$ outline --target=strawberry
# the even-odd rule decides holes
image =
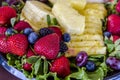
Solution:
[[[59,48],[60,44],[59,46],[60,41],[59,40],[59,36],[55,33],[51,33],[53,34],[50,34],[46,36],[41,38],[35,43],[34,48],[35,52],[40,55],[44,56],[48,59],[55,59],[57,56],[59,52]]]
[[[26,56],[28,58],[35,55],[33,51],[29,48],[27,53]]]
[[[120,33],[120,17],[118,15],[114,14],[113,14],[108,17],[107,26],[107,30],[113,34],[114,35],[118,35],[119,37]]]
[[[68,59],[66,57],[62,56],[58,58],[53,61],[51,66],[50,67],[50,71],[52,72],[56,72],[58,76],[63,77],[64,77],[70,74],[70,63]]]
[[[17,16],[17,14],[15,10],[16,9],[11,8],[13,7],[7,6],[3,6],[1,7],[0,8],[0,25],[3,25],[10,24],[10,19]]]
[[[120,36],[114,35],[113,36],[113,42],[114,42],[119,39],[120,39]]]
[[[116,7],[116,11],[120,13],[120,1],[117,2],[119,3],[117,3],[115,9]]]
[[[5,35],[1,35],[3,36],[0,36],[0,52],[4,53],[8,53],[8,50],[7,39]]]
[[[60,41],[62,38],[62,33],[60,29],[60,28],[54,26],[50,26],[49,29],[53,30],[53,32],[54,32],[60,37]]]
[[[16,25],[15,23],[14,29],[20,32],[20,31],[25,29],[26,28],[30,28],[32,26],[28,25],[30,24],[24,21],[19,21]]]
[[[7,29],[6,27],[0,27],[0,36],[3,35],[5,36],[5,33]]]
[[[23,64],[23,69],[27,71],[32,71],[32,64],[26,63]]]
[[[8,46],[10,53],[20,56],[24,55],[24,52],[25,54],[27,47],[28,49],[28,41],[26,36],[22,34],[15,34],[11,36],[10,36],[7,41],[8,45]]]

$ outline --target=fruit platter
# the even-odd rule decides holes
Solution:
[[[120,80],[120,22],[120,0],[2,0],[0,8],[0,65],[12,74],[22,80]]]

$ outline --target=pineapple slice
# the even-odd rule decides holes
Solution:
[[[102,41],[72,41],[66,44],[69,45],[67,46],[74,48],[86,47],[95,46],[99,46],[103,47],[104,46],[104,42]]]
[[[60,2],[58,4],[58,2],[53,6],[52,11],[56,17],[59,23],[63,29],[67,32],[71,34],[82,34],[84,32],[85,24],[85,17],[81,15],[75,10],[70,6],[69,5],[65,5],[66,3],[65,4]]]
[[[45,4],[38,1],[27,1],[23,9],[22,10],[21,16],[21,20],[24,19],[29,23],[30,23],[30,24],[35,31],[37,31],[41,28],[44,27],[48,27],[47,20],[47,15],[50,15],[51,18],[54,18],[53,14],[51,12],[51,8],[46,5]]]
[[[78,36],[76,35],[71,35],[71,41],[76,41],[74,42],[79,41],[80,42],[81,41],[85,41],[83,40],[90,41],[103,41],[103,36],[98,34],[93,35],[89,34],[86,34]]]
[[[89,54],[87,55],[94,55],[103,54],[101,55],[106,54],[106,47],[95,47],[91,46],[93,47],[88,47],[74,48],[70,48],[70,46],[68,50],[65,54],[65,56],[70,57],[76,56],[80,51],[85,51]]]

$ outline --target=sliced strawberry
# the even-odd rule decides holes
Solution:
[[[5,37],[5,33],[7,29],[6,27],[0,27],[0,36],[4,35]]]
[[[32,26],[28,25],[30,24],[24,21],[19,21],[14,27],[15,30],[20,31],[25,29],[26,28],[30,28]]]
[[[51,72],[55,72],[59,75],[57,76],[64,77],[70,74],[70,65],[69,61],[66,57],[62,56],[63,57],[60,57],[54,60],[55,61],[51,63],[53,64],[50,66],[50,70]]]
[[[4,53],[8,53],[8,50],[7,39],[5,35],[1,35],[3,36],[0,36],[0,52]]]
[[[10,36],[7,41],[8,45],[8,46],[10,53],[21,56],[25,54],[28,47],[28,41],[26,36],[22,34],[17,34]]]
[[[17,14],[15,10],[16,9],[11,8],[13,7],[7,6],[3,6],[1,7],[0,8],[0,25],[3,25],[10,24],[10,19],[17,16]]]
[[[53,32],[54,32],[60,37],[60,41],[62,38],[62,33],[60,29],[60,28],[54,26],[50,26],[49,29],[53,30]]]
[[[55,59],[57,56],[59,52],[59,45],[60,47],[59,42],[60,44],[59,36],[55,33],[51,33],[53,34],[50,34],[46,36],[41,38],[35,43],[34,48],[35,52],[40,55],[44,56],[48,59]]]
[[[114,35],[116,35],[120,36],[120,16],[116,15],[117,14],[113,14],[108,17],[107,26],[107,30],[113,34]]]

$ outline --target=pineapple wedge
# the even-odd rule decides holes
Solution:
[[[30,22],[30,24],[35,31],[37,31],[41,28],[44,27],[48,27],[47,20],[47,15],[50,15],[51,18],[54,18],[53,14],[51,12],[51,8],[44,4],[38,1],[27,1],[23,9],[22,8],[21,19],[25,19],[29,24]]]
[[[68,5],[63,4],[65,3],[57,3],[59,2],[55,3],[52,9],[53,14],[55,15],[59,23],[63,29],[67,32],[71,34],[82,34],[84,32],[85,24],[85,17],[81,15],[75,10],[70,6]]]

